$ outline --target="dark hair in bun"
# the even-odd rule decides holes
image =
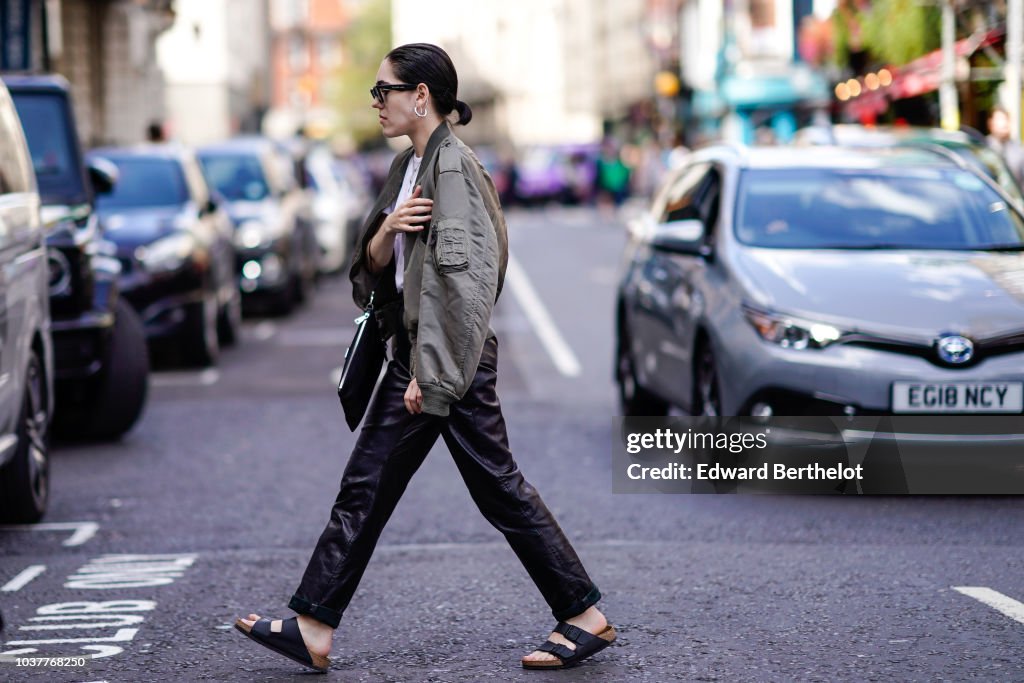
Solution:
[[[472,120],[472,111],[469,105],[460,100],[456,100],[455,107],[458,113],[458,119],[457,123],[460,125],[466,125]]]
[[[457,99],[458,79],[454,65],[446,52],[438,46],[425,43],[415,43],[399,46],[390,51],[386,57],[392,66],[397,77],[403,82],[413,84],[423,83],[428,87],[435,110],[444,118],[454,111],[458,113],[457,125],[466,125],[472,120],[472,111],[468,104]]]

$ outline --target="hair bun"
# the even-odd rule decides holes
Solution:
[[[456,100],[455,109],[458,113],[458,118],[457,125],[466,125],[472,120],[472,111],[469,105],[460,100]]]

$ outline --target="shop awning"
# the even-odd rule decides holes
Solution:
[[[885,67],[891,76],[891,82],[887,85],[880,85],[873,89],[867,86],[869,77],[857,79],[860,86],[860,94],[847,100],[842,106],[845,113],[857,118],[867,115],[875,115],[883,113],[888,107],[890,101],[919,96],[937,90],[941,82],[943,58],[941,48],[922,56],[900,67]],[[1003,27],[977,33],[958,41],[954,45],[954,51],[958,59],[970,57],[978,50],[988,46],[1000,44],[1006,39]]]

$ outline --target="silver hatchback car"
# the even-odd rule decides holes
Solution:
[[[780,415],[1021,414],[1024,410],[1024,220],[997,184],[962,161],[924,149],[744,148],[721,146],[698,151],[664,186],[648,214],[633,224],[618,296],[616,376],[624,415],[662,415],[673,405],[697,415]]]

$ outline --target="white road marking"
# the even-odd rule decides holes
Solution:
[[[1019,622],[1024,624],[1024,604],[992,589],[985,587],[954,586],[952,589],[973,598],[991,607],[1005,615]]]
[[[208,368],[198,372],[193,371],[173,372],[164,372],[151,374],[150,383],[155,386],[175,387],[190,386],[210,386],[218,382],[220,378],[220,372],[215,368]]]
[[[12,525],[0,526],[0,530],[7,531],[72,531],[72,536],[61,544],[66,547],[80,546],[92,538],[99,529],[99,524],[94,522],[69,522],[67,523],[48,523],[21,525]]]
[[[28,567],[14,577],[0,588],[0,592],[16,592],[22,588],[45,571],[46,565],[33,565]]]
[[[525,271],[513,255],[509,253],[509,259],[506,274],[506,281],[534,328],[536,334],[551,357],[554,364],[560,373],[568,377],[576,377],[580,375],[581,369],[579,361],[555,325],[543,302],[531,284]]]
[[[355,327],[351,328],[332,328],[284,330],[276,337],[275,344],[282,346],[296,346],[329,347],[340,348],[343,352],[355,333]]]
[[[67,580],[63,587],[74,589],[94,589],[105,590],[127,588],[151,587],[171,584],[182,575],[194,562],[198,555],[106,555],[90,561]]]
[[[67,646],[75,646],[78,651],[90,653],[71,655],[95,659],[115,656],[124,653],[127,644],[134,640],[148,613],[154,611],[157,602],[149,600],[116,599],[103,601],[76,601],[39,606],[28,624],[19,626],[17,630],[26,634],[63,637],[39,637],[7,641],[3,646],[18,648],[4,651],[0,647],[0,661],[15,655],[43,656],[39,650],[59,650],[64,658],[68,656]],[[146,555],[118,554],[94,558],[67,579],[64,588],[110,590],[148,587],[172,584],[193,564],[198,555]]]

